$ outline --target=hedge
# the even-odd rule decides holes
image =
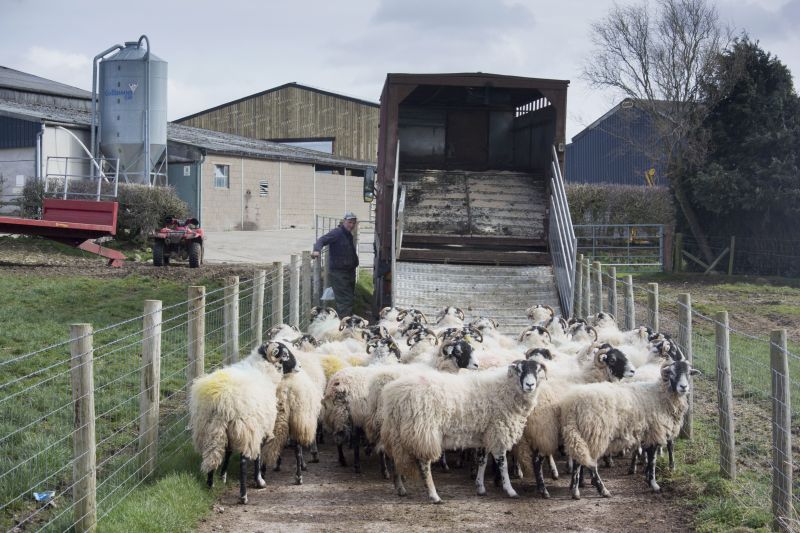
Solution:
[[[574,224],[663,224],[670,227],[675,226],[675,212],[671,191],[665,187],[650,187],[601,184],[567,184],[566,191],[572,218]]]

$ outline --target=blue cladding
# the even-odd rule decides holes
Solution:
[[[571,183],[606,183],[624,185],[647,185],[645,174],[649,171],[655,170],[653,177],[656,185],[667,185],[666,180],[662,173],[663,166],[657,160],[658,139],[655,130],[646,114],[635,108],[624,108],[617,106],[604,117],[575,136],[566,148],[565,162],[566,168],[565,180]]]
[[[39,122],[26,121],[13,118],[0,116],[0,149],[19,148],[35,147],[36,143],[36,135],[41,126]]]

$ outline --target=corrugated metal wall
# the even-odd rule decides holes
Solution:
[[[334,154],[341,157],[370,161],[377,161],[377,145],[379,108],[363,104],[350,99],[340,98],[298,87],[288,87],[245,99],[178,122],[184,125],[208,129],[258,139],[291,139],[334,138]]]
[[[657,135],[651,122],[643,112],[635,108],[626,108],[619,107],[607,117],[579,133],[566,148],[566,181],[572,183],[607,183],[623,185],[647,185],[645,174],[653,168],[655,185],[667,185],[662,173],[662,167],[656,159]]]
[[[36,122],[27,121],[6,117],[0,116],[0,149],[34,147],[36,144],[36,135],[40,128],[40,124]]]

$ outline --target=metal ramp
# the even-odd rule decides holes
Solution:
[[[498,319],[502,333],[517,335],[530,324],[524,311],[533,304],[548,304],[556,310],[557,315],[561,314],[552,266],[508,266],[436,264],[413,262],[396,262],[393,280],[395,292],[395,305],[402,307],[413,307],[422,311],[432,320],[444,306],[453,305],[463,309],[468,320],[482,316]]]

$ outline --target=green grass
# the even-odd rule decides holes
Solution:
[[[356,284],[353,310],[355,314],[365,317],[371,316],[373,311],[373,285],[372,270],[361,269]]]
[[[71,499],[72,467],[72,409],[69,354],[69,323],[86,321],[94,326],[94,369],[97,457],[98,515],[108,514],[118,531],[138,529],[148,513],[137,513],[124,496],[165,509],[164,531],[191,529],[201,515],[196,510],[208,507],[208,500],[187,489],[193,480],[202,489],[202,480],[196,479],[198,459],[187,444],[185,401],[186,381],[186,306],[167,307],[186,300],[187,284],[135,276],[106,279],[67,276],[51,278],[20,275],[0,275],[0,292],[14,296],[0,302],[0,412],[0,506],[0,530],[33,516],[27,526],[67,529],[72,522]],[[159,456],[164,462],[155,483],[142,479],[139,465],[138,418],[141,365],[142,320],[138,318],[103,331],[103,327],[141,316],[145,299],[161,299],[164,304],[161,369],[161,408]],[[206,369],[221,363],[223,338],[220,292],[207,297]],[[244,288],[241,295],[242,315],[240,330],[242,351],[246,351],[250,336],[249,297]],[[32,491],[57,490],[56,508],[42,508],[32,500]],[[219,284],[207,282],[208,292]],[[24,358],[36,349],[42,351]]]

